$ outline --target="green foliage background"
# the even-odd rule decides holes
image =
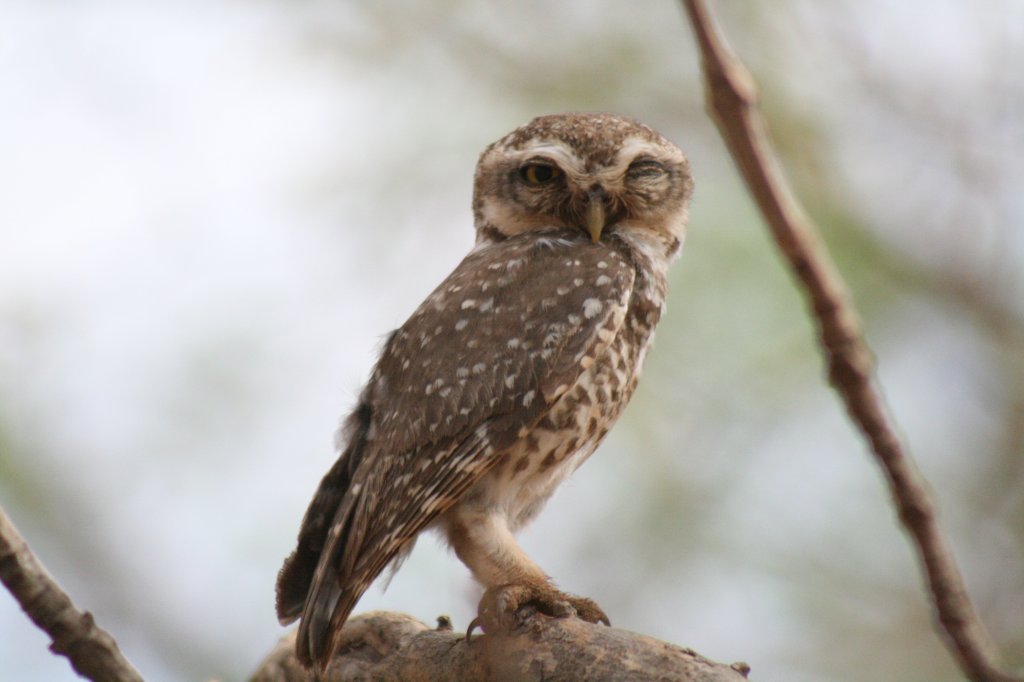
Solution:
[[[6,93],[0,137],[0,490],[0,501],[63,586],[119,638],[128,655],[153,679],[243,679],[281,633],[272,614],[272,581],[317,480],[333,460],[330,435],[370,367],[377,339],[403,319],[472,244],[469,198],[475,156],[489,142],[541,112],[606,109],[643,119],[677,142],[690,155],[697,183],[687,248],[673,275],[670,305],[638,395],[607,443],[556,497],[522,541],[564,588],[595,597],[618,625],[686,645],[720,660],[748,660],[759,680],[959,680],[931,627],[918,572],[875,467],[827,388],[807,314],[704,111],[696,54],[680,8],[674,2],[291,2],[124,3],[92,0],[72,6],[16,1],[0,10],[0,90]],[[760,84],[768,122],[796,191],[819,224],[862,313],[892,410],[932,487],[979,610],[1011,665],[1024,666],[1024,168],[1024,85],[1012,65],[1024,63],[1024,13],[1019,2],[722,2],[710,4]],[[462,628],[473,614],[477,593],[464,569],[432,540],[424,540],[385,594],[373,589],[360,608],[402,609],[426,621],[448,612]],[[0,597],[0,676],[29,680],[75,679],[7,596]]]

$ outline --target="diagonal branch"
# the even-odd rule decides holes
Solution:
[[[841,278],[826,250],[822,246],[816,230],[790,192],[775,159],[757,103],[757,88],[752,76],[722,41],[702,0],[683,0],[702,55],[709,111],[784,256],[799,281],[813,314],[827,362],[830,383],[840,396],[850,416],[867,441],[885,475],[902,524],[911,537],[929,587],[936,616],[947,645],[963,672],[975,681],[1008,682],[1021,679],[1002,672],[996,665],[993,645],[968,596],[960,571],[937,524],[936,513],[925,483],[902,444],[873,377],[874,360],[861,334],[860,323]]]
[[[142,682],[143,678],[123,656],[112,636],[96,624],[90,613],[79,611],[34,555],[4,511],[0,507],[0,579],[32,620],[52,638],[51,650],[67,657],[77,674],[92,680],[118,682]]]

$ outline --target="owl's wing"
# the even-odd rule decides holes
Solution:
[[[286,623],[302,611],[298,645],[299,658],[325,666],[337,642],[336,636],[361,594],[396,555],[409,548],[419,531],[446,510],[544,417],[558,397],[574,384],[585,366],[601,355],[622,324],[635,277],[634,265],[613,246],[564,233],[548,236],[526,235],[480,248],[471,253],[390,338],[348,426],[349,438],[344,454],[326,476],[304,519],[298,549],[289,557],[278,578],[278,616]]]

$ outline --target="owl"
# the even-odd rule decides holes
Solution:
[[[515,541],[514,533],[536,516],[555,489],[593,453],[630,399],[665,303],[668,269],[681,250],[692,183],[687,159],[677,147],[641,122],[609,114],[563,114],[537,117],[486,148],[478,161],[474,183],[475,247],[400,328],[391,333],[351,415],[344,422],[338,438],[340,457],[322,480],[302,522],[296,549],[285,561],[277,579],[276,610],[282,625],[300,618],[296,656],[305,665],[325,669],[339,643],[341,629],[361,595],[389,564],[396,565],[410,552],[420,532],[436,529],[485,590],[474,623],[486,632],[515,625],[518,609],[529,604],[543,614],[609,623],[595,601],[561,592]]]

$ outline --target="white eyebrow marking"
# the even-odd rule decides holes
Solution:
[[[544,156],[556,163],[562,170],[571,175],[578,176],[584,172],[583,168],[578,157],[571,147],[561,142],[554,140],[543,140],[526,146],[516,154],[518,162],[522,163],[535,156]]]
[[[615,167],[620,168],[623,173],[630,163],[640,156],[644,155],[659,158],[664,157],[668,147],[664,145],[660,145],[639,137],[630,137],[623,141],[617,154]]]

